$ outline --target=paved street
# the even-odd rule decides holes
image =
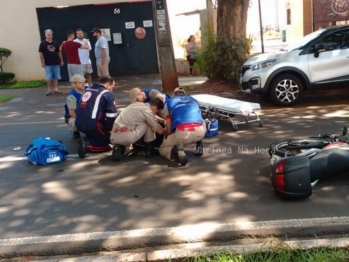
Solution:
[[[345,176],[326,181],[322,181],[314,188],[313,195],[308,199],[300,201],[283,201],[277,198],[272,190],[268,177],[270,169],[267,149],[270,143],[292,137],[303,137],[321,132],[340,133],[344,125],[348,124],[349,108],[349,95],[328,95],[306,96],[296,108],[277,108],[267,101],[252,97],[245,100],[261,103],[264,126],[260,127],[255,123],[239,126],[239,131],[234,132],[229,121],[220,120],[220,132],[218,136],[204,139],[205,153],[202,157],[195,157],[190,146],[186,148],[189,159],[189,164],[183,168],[159,156],[147,160],[141,155],[127,157],[121,162],[112,162],[109,154],[90,155],[82,160],[77,157],[77,141],[73,140],[63,119],[63,106],[65,99],[65,94],[46,97],[44,87],[36,89],[10,90],[2,90],[1,94],[16,94],[16,100],[0,105],[0,190],[0,248],[8,243],[10,238],[36,237],[99,232],[110,232],[141,229],[201,225],[214,225],[234,223],[257,223],[265,221],[278,221],[298,219],[317,219],[339,217],[349,217],[348,202],[349,187],[348,180]],[[50,166],[34,166],[25,160],[23,153],[32,140],[40,136],[47,137],[61,141],[68,147],[69,157],[65,162]],[[128,89],[137,86],[147,88],[158,80],[150,77],[136,78],[117,78],[120,89],[115,90],[119,109],[128,104]],[[317,225],[319,234],[324,231]],[[65,93],[70,87],[62,87]],[[15,147],[20,147],[20,151],[14,151]]]

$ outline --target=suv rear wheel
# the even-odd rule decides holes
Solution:
[[[277,76],[272,82],[272,83],[269,90],[270,96],[273,102],[278,105],[283,106],[289,106],[293,105],[297,103],[301,97],[303,93],[303,87],[302,83],[299,78],[293,75],[289,74],[285,74],[283,75]]]

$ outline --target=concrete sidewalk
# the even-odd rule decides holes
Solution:
[[[306,249],[323,246],[339,247],[343,248],[349,246],[349,239],[344,236],[340,238],[328,238],[315,235],[320,228],[330,227],[334,230],[349,228],[349,217],[334,217],[332,218],[306,219],[234,223],[228,224],[218,224],[210,223],[168,228],[152,228],[136,230],[59,235],[10,239],[0,239],[0,255],[5,258],[14,254],[37,256],[43,256],[45,262],[102,261],[134,262],[139,261],[162,261],[179,259],[188,257],[212,254],[219,251],[233,251],[239,253],[266,250],[282,245],[286,245],[292,248]],[[92,253],[110,251],[111,252],[94,254]],[[67,255],[64,257],[58,256]]]
[[[100,252],[93,254],[85,254],[78,256],[59,256],[43,258],[38,258],[32,257],[32,262],[116,262],[135,262],[176,261],[183,259],[193,258],[221,254],[225,251],[227,255],[234,254],[238,254],[258,252],[273,250],[274,247],[279,247],[290,248],[296,250],[305,250],[323,247],[330,247],[334,249],[346,248],[349,242],[349,238],[336,239],[330,238],[321,238],[302,240],[289,240],[281,241],[275,238],[267,238],[269,239],[260,240],[254,244],[229,244],[211,245],[206,243],[183,244],[178,246],[139,249],[131,251],[122,251]],[[29,261],[27,258],[25,261]]]
[[[150,74],[146,75],[124,76],[114,77],[116,83],[116,87],[114,91],[117,100],[119,100],[127,102],[129,98],[129,90],[135,87],[139,87],[140,89],[155,88],[161,90],[162,88],[162,83],[160,75],[156,74]],[[20,96],[24,94],[27,96],[34,96],[38,98],[40,92],[42,92],[41,99],[45,99],[46,88],[45,84],[43,87],[30,89],[6,89],[1,90],[1,94],[5,95],[10,94]],[[186,86],[204,83],[209,78],[202,76],[179,76],[178,78],[179,86]],[[59,88],[62,89],[64,96],[71,88],[70,83],[62,80],[59,84]],[[62,97],[62,95],[54,95],[51,97]],[[93,80],[98,81],[97,78]],[[32,92],[27,92],[29,90]]]

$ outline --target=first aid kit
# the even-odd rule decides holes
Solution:
[[[30,162],[34,165],[49,165],[62,162],[66,160],[68,153],[66,146],[60,141],[58,141],[48,138],[40,137],[35,139],[34,139],[27,149],[24,153],[28,160]]]

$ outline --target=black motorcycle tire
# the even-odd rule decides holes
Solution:
[[[269,150],[269,155],[272,156],[273,154],[280,157],[293,156],[303,152],[299,150],[304,150],[314,148],[322,149],[322,148],[328,144],[324,141],[319,139],[293,139],[295,140],[291,140],[283,141],[279,143],[270,145]]]

